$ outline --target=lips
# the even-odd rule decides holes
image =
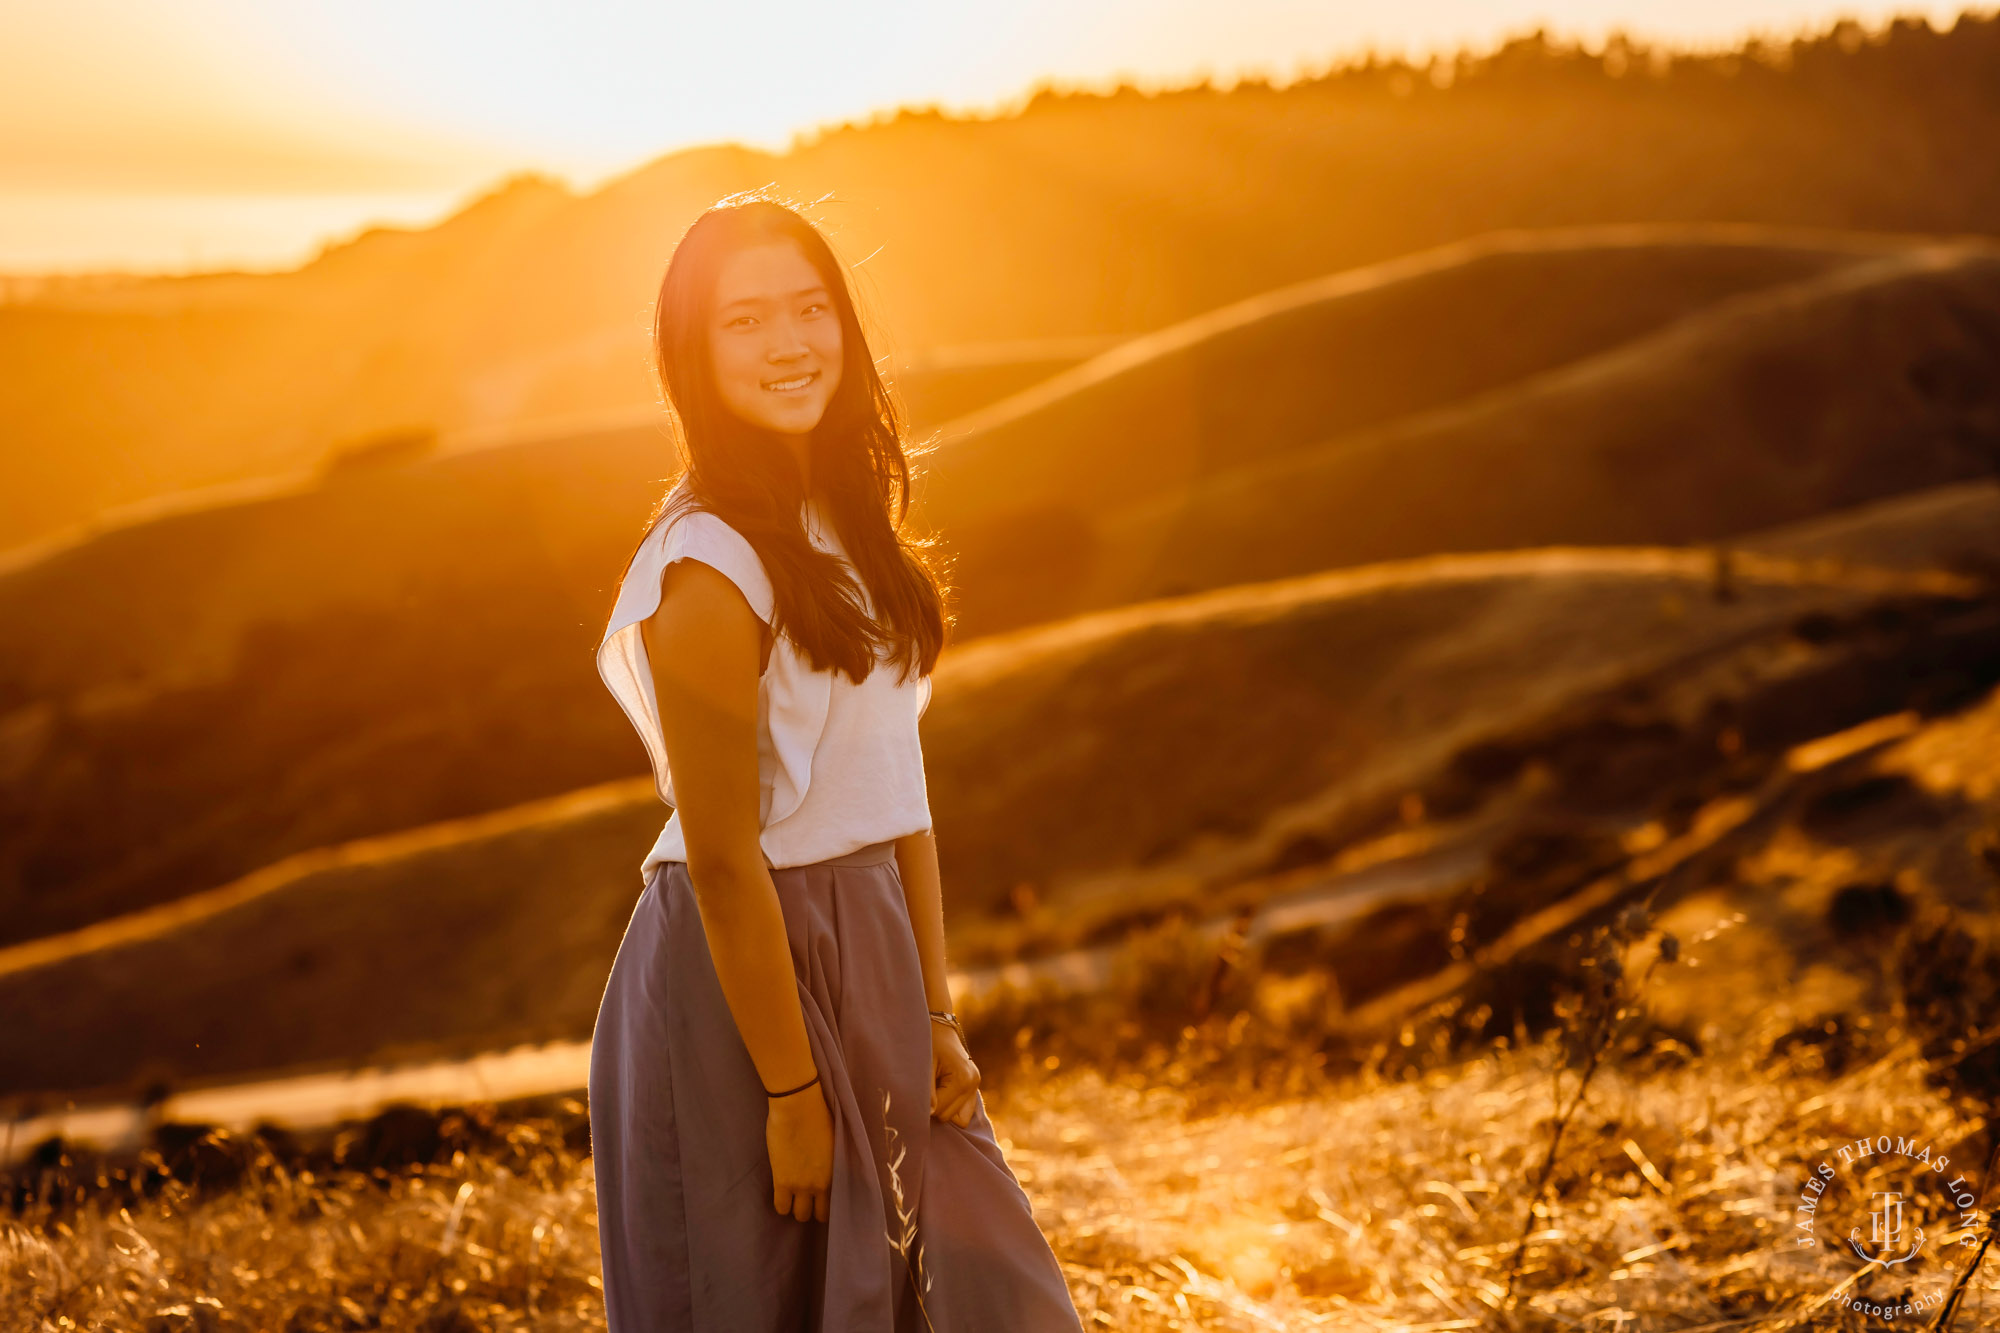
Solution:
[[[762,381],[762,386],[765,390],[780,393],[795,393],[807,388],[820,377],[820,372],[813,371],[802,375],[793,376],[782,379]]]

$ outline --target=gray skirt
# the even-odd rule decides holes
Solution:
[[[810,1042],[835,1131],[828,1222],[800,1222],[776,1212],[765,1137],[766,1095],[716,978],[685,862],[662,862],[647,881],[616,956],[592,1037],[589,1104],[605,1301],[611,1333],[1079,1333],[1081,1327],[1060,1268],[996,1142],[982,1102],[967,1129],[930,1117],[931,1035],[921,968],[891,842],[811,865],[774,869]],[[915,1223],[907,1258],[897,1248],[906,1217]]]

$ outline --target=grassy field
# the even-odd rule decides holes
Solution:
[[[1891,1300],[1899,1283],[1868,1279],[1834,1251],[1799,1252],[1791,1242],[1798,1191],[1817,1159],[1888,1124],[1970,1163],[1994,1140],[1984,1105],[1913,1030],[1851,1027],[1842,1043],[1779,1043],[1758,1029],[1699,1053],[1661,1027],[1636,987],[1580,1104],[1572,1110],[1592,1028],[1579,1016],[1545,1039],[1453,1050],[1447,1031],[1419,1021],[1353,1060],[1333,1059],[1303,1030],[1272,1021],[1284,998],[1191,1022],[1180,1035],[1137,1041],[1122,1061],[1053,1033],[985,1058],[1001,1087],[988,1104],[1090,1330],[1571,1329],[1608,1321],[1629,1330],[1865,1328],[1839,1299]],[[369,1160],[373,1135],[344,1135],[341,1160],[304,1158],[284,1145],[216,1137],[149,1158],[141,1188],[116,1175],[63,1188],[60,1168],[20,1180],[15,1213],[0,1217],[0,1301],[17,1327],[169,1330],[556,1329],[603,1327],[586,1128],[576,1103],[539,1115],[495,1115],[489,1107],[443,1117],[423,1160]],[[1945,1291],[1972,1258],[1954,1230],[1902,1285]],[[2000,1271],[1987,1266],[1968,1283],[1959,1329],[1983,1328],[2000,1306]],[[1676,967],[1707,965],[1706,939],[1694,936]],[[1897,1185],[1887,1167],[1854,1186]]]
[[[1957,1288],[1959,1330],[1983,1328],[2000,1312],[2000,1268],[1973,1266],[1991,1214],[2000,1056],[2000,692],[1871,720],[1744,768],[1726,749],[1663,788],[1655,819],[1612,846],[1543,824],[1413,932],[1393,915],[1246,948],[1169,918],[1130,937],[1108,987],[1082,996],[1000,992],[969,1015],[996,1122],[1091,1329],[1517,1329],[1758,1330],[1879,1327],[1854,1303],[1935,1302]],[[585,1108],[563,1100],[537,1106],[401,1109],[313,1138],[164,1126],[140,1161],[107,1161],[50,1142],[14,1175],[0,1229],[0,1303],[24,1329],[527,1329],[601,1325]],[[1839,1241],[1877,1189],[1905,1190],[1933,1245],[1892,1277],[1848,1258]],[[1890,1131],[1952,1161],[1952,1175],[1909,1177],[1895,1153],[1860,1157],[1828,1197],[1823,1248],[1797,1245],[1800,1192],[1846,1145]],[[1368,990],[1385,956],[1402,970]]]

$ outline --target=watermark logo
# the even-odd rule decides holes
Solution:
[[[1888,1266],[1906,1263],[1922,1249],[1925,1237],[1921,1227],[1914,1228],[1914,1237],[1905,1253],[1893,1255],[1889,1252],[1904,1241],[1906,1234],[1904,1223],[1904,1195],[1894,1191],[1879,1191],[1872,1195],[1878,1206],[1869,1214],[1871,1222],[1870,1243],[1879,1248],[1873,1254],[1862,1245],[1858,1226],[1850,1233],[1850,1242],[1856,1254],[1866,1263]]]
[[[1794,1220],[1793,1247],[1830,1253],[1851,1252],[1863,1269],[1842,1287],[1862,1288],[1874,1282],[1893,1282],[1895,1295],[1870,1297],[1844,1288],[1838,1303],[1856,1312],[1891,1321],[1923,1315],[1945,1302],[1954,1276],[1955,1249],[1963,1247],[1965,1260],[1978,1242],[1982,1217],[1974,1183],[1927,1143],[1910,1137],[1884,1134],[1841,1145],[1813,1167],[1801,1189]]]

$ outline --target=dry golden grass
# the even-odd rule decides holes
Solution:
[[[992,1107],[1006,1149],[1062,1262],[1087,1329],[1453,1329],[1494,1326],[1506,1266],[1547,1141],[1556,1041],[1430,1064],[1419,1036],[1336,1080],[1306,1071],[1302,1094],[1258,1092],[1280,1051],[1256,1048],[1251,1023],[1219,1020],[1114,1071],[1024,1053]],[[521,1119],[487,1148],[430,1167],[311,1175],[259,1154],[238,1188],[198,1197],[176,1183],[120,1212],[33,1207],[0,1224],[0,1304],[22,1329],[560,1329],[602,1326],[590,1170],[556,1119]],[[1513,1316],[1517,1328],[1733,1329],[1861,1327],[1858,1317],[1818,1302],[1855,1268],[1831,1253],[1790,1248],[1791,1212],[1804,1172],[1835,1145],[1893,1126],[1970,1162],[1985,1123],[1975,1107],[1928,1081],[1916,1044],[1884,1031],[1871,1058],[1829,1078],[1809,1046],[1776,1063],[1752,1050],[1690,1062],[1644,1055],[1601,1072],[1571,1131],[1523,1265]],[[1960,1329],[1979,1328],[2000,1309],[2000,1271],[1987,1270],[1970,1284]]]
[[[60,1220],[44,1205],[6,1223],[0,1255],[0,1309],[22,1329],[269,1330],[408,1328],[447,1330],[602,1328],[593,1193],[586,1159],[567,1149],[553,1124],[523,1121],[508,1128],[502,1148],[400,1172],[291,1170],[268,1151],[255,1152],[239,1188],[201,1196],[177,1181],[130,1208],[75,1212]]]
[[[1010,1151],[1058,1245],[1081,1310],[1101,1326],[1138,1329],[1465,1328],[1485,1326],[1500,1302],[1502,1270],[1523,1214],[1523,1183],[1541,1159],[1552,1055],[1541,1047],[1399,1081],[1366,1077],[1328,1094],[1189,1119],[1185,1095],[1081,1073],[1018,1095],[1009,1106]],[[1599,1079],[1558,1179],[1558,1200],[1531,1237],[1518,1310],[1521,1327],[1744,1328],[1818,1298],[1854,1266],[1825,1256],[1802,1259],[1787,1246],[1796,1185],[1814,1153],[1896,1123],[1942,1144],[1975,1135],[1983,1122],[1932,1091],[1904,1047],[1834,1083],[1799,1072],[1716,1065],[1650,1074],[1613,1072]],[[1980,1297],[2000,1289],[1988,1274]]]

